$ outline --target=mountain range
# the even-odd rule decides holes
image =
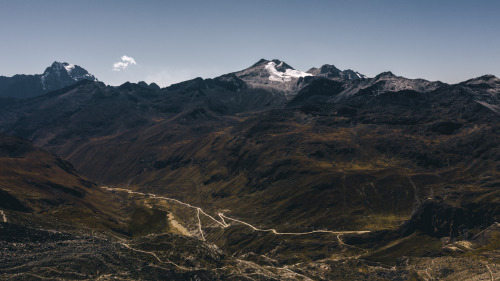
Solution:
[[[5,168],[0,175],[0,209],[6,218],[1,225],[4,233],[15,233],[18,241],[2,234],[0,246],[23,254],[0,256],[0,276],[8,278],[33,274],[48,278],[78,279],[60,272],[79,272],[86,278],[159,279],[161,275],[178,279],[237,280],[404,280],[440,279],[477,280],[497,277],[500,272],[498,246],[500,211],[500,150],[497,143],[500,136],[500,78],[487,75],[454,84],[406,78],[385,72],[371,78],[352,70],[340,70],[330,64],[302,72],[279,60],[262,59],[248,68],[210,79],[197,78],[161,88],[154,84],[128,82],[116,87],[103,84],[81,67],[56,62],[41,75],[17,75],[0,81],[0,103],[0,163]],[[47,241],[48,257],[19,270],[14,269],[39,254],[31,236]],[[88,266],[80,270],[77,260],[84,248],[90,249],[83,260],[105,260],[106,253],[112,257],[111,262],[99,262],[98,273]],[[61,246],[60,241],[80,241],[75,250]]]
[[[10,77],[0,76],[0,97],[28,98],[40,95],[72,85],[82,80],[99,81],[95,77],[80,66],[66,63],[54,62],[51,66],[46,68],[43,74],[29,75],[17,75]]]

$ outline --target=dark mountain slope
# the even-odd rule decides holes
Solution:
[[[450,183],[454,183],[457,193],[471,181],[478,180],[484,175],[481,169],[493,164],[499,156],[493,136],[500,132],[494,121],[486,123],[456,127],[461,122],[451,118],[447,121],[431,119],[419,125],[388,122],[382,115],[380,123],[373,123],[374,117],[368,114],[362,120],[329,113],[306,114],[296,110],[284,111],[280,110],[252,116],[228,131],[214,133],[170,146],[156,156],[153,164],[134,179],[133,184],[170,195],[175,194],[192,202],[222,209],[226,208],[247,219],[265,217],[275,225],[289,225],[295,228],[300,225],[317,228],[327,225],[334,228],[362,229],[367,226],[363,220],[368,214],[373,218],[387,214],[400,214],[399,222],[405,219],[419,203],[426,198],[445,193]],[[489,118],[497,119],[494,113],[485,111]],[[479,162],[481,167],[470,169]]]
[[[303,280],[305,275],[283,268],[278,264],[259,264],[242,256],[236,257],[227,254],[212,244],[202,241],[187,234],[179,235],[169,228],[163,229],[161,234],[140,235],[134,238],[119,233],[125,231],[122,219],[126,218],[129,228],[142,218],[148,223],[157,223],[143,214],[138,216],[137,210],[152,210],[166,216],[153,202],[143,202],[138,198],[130,197],[119,200],[115,192],[107,192],[79,176],[70,164],[54,155],[34,146],[30,142],[17,138],[0,135],[0,243],[0,278],[7,280],[63,279],[67,280],[96,279],[145,280],[162,280],[166,278],[174,280]],[[352,274],[356,274],[356,268],[339,265]],[[399,271],[397,276],[406,276],[405,271]],[[136,209],[133,213],[129,210],[131,206]],[[357,265],[363,268],[367,265]]]
[[[499,219],[496,195],[500,156],[497,143],[500,131],[497,110],[498,78],[486,76],[455,85],[402,78],[386,72],[370,79],[343,80],[320,77],[297,78],[285,89],[260,72],[265,66],[265,61],[244,71],[210,79],[195,78],[160,90],[129,83],[116,88],[93,82],[84,82],[25,101],[10,101],[0,106],[0,127],[7,132],[25,137],[69,160],[84,175],[97,182],[173,198],[200,207],[214,217],[221,213],[259,227],[292,232],[319,230],[372,230],[361,238],[355,235],[301,237],[293,238],[255,231],[244,225],[221,227],[206,217],[200,219],[165,203],[146,202],[154,206],[166,206],[190,226],[190,230],[230,252],[240,255],[257,255],[256,260],[271,258],[278,264],[293,264],[337,257],[340,250],[350,257],[363,255],[376,262],[394,265],[406,247],[410,256],[448,255],[439,239],[464,237],[464,228],[470,235],[475,235]],[[367,251],[342,246],[343,236],[348,245],[356,245]],[[422,242],[429,246],[424,248],[413,247]]]
[[[0,135],[0,192],[3,196],[0,200],[0,208],[6,212],[10,222],[25,224],[26,219],[32,225],[38,224],[57,228],[72,224],[71,228],[87,227],[91,226],[97,229],[119,229],[124,227],[124,219],[119,213],[119,206],[108,193],[104,192],[93,183],[79,175],[71,164],[54,155],[34,146],[30,142],[18,138]]]
[[[247,278],[236,268],[260,269],[259,280],[277,280],[282,275],[277,268],[265,269],[256,264],[247,264],[242,261],[228,257],[215,246],[191,237],[176,235],[167,227],[161,235],[152,234],[134,239],[122,235],[132,229],[137,211],[145,208],[139,200],[135,201],[131,198],[125,203],[115,194],[104,190],[80,176],[69,163],[54,155],[34,146],[29,141],[0,134],[0,280],[19,280],[57,279],[72,280],[108,278],[127,280],[158,280],[166,278],[177,280],[225,280]],[[149,223],[157,223],[143,214],[139,219],[145,219]],[[133,213],[129,210],[132,206],[137,209]]]
[[[496,106],[496,100],[489,98],[496,89],[495,78],[489,77],[475,79],[474,85],[490,84],[485,91],[467,82],[455,85],[408,79],[385,73],[374,78],[343,82],[320,78],[311,79],[288,105],[296,109],[280,109],[286,100],[283,95],[272,95],[272,90],[250,87],[236,75],[231,74],[212,79],[196,79],[177,84],[162,90],[156,90],[129,83],[116,88],[93,82],[85,82],[39,97],[5,106],[3,126],[7,132],[28,138],[68,159],[86,176],[105,184],[130,184],[152,188],[158,193],[176,195],[189,201],[201,197],[207,198],[202,204],[213,208],[239,206],[241,198],[248,198],[248,209],[258,208],[276,224],[298,217],[294,227],[360,228],[364,223],[349,218],[356,217],[361,220],[369,211],[374,214],[399,213],[398,223],[409,216],[415,206],[415,189],[407,178],[415,176],[430,177],[432,184],[443,187],[474,161],[485,157],[496,159],[494,142],[478,141],[482,138],[493,140],[498,133],[496,113],[481,102]],[[417,197],[427,197],[431,187],[425,183]],[[310,219],[306,213],[322,215],[316,219]],[[454,172],[447,180],[439,174]],[[358,190],[373,189],[369,195]],[[347,203],[339,204],[337,198],[344,198]],[[383,201],[392,197],[390,205]],[[473,148],[476,154],[466,154]]]

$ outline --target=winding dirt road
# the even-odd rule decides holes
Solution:
[[[251,230],[262,232],[270,232],[276,235],[305,235],[317,233],[326,233],[339,235],[348,234],[361,234],[371,232],[369,231],[341,231],[321,230],[317,230],[306,232],[278,232],[275,228],[267,229],[262,229],[255,226],[249,223],[233,218],[227,216],[222,213],[218,213],[219,220],[205,212],[200,207],[194,206],[188,203],[183,202],[173,198],[170,198],[150,193],[144,193],[121,188],[111,188],[103,186],[100,188],[110,191],[115,191],[124,192],[130,194],[134,194],[157,199],[171,201],[185,206],[189,208],[195,209],[197,212],[198,226],[202,240],[205,240],[204,234],[202,228],[203,227],[201,222],[200,215],[201,214],[205,216],[222,227],[226,228],[230,226],[225,219],[248,226],[253,229]]]

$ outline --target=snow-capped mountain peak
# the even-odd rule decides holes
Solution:
[[[99,81],[92,74],[88,73],[88,71],[77,65],[71,64],[64,62],[59,62],[55,61],[51,66],[47,68],[42,75],[43,76],[55,75],[60,76],[62,71],[66,73],[69,77],[75,81],[79,81],[85,79],[95,81]]]
[[[50,91],[71,85],[79,81],[84,80],[99,81],[96,77],[88,72],[88,71],[77,65],[71,64],[64,62],[60,62],[54,61],[50,67],[47,67],[43,74],[40,77],[40,81],[45,92],[46,91]]]

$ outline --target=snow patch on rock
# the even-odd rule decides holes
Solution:
[[[64,65],[63,63],[64,67],[66,70],[68,74],[72,74],[71,73],[75,67],[75,65],[71,64],[64,63]]]
[[[276,68],[277,66],[280,67],[284,64],[283,63],[282,61],[278,66],[275,62],[270,61],[265,67],[265,69],[269,72],[270,76],[269,75],[269,80],[273,81],[284,82],[290,82],[293,78],[297,78],[307,76],[313,76],[312,74],[300,71],[301,70],[287,69],[286,68],[285,72],[278,71]]]

